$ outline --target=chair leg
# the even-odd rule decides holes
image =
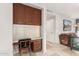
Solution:
[[[21,50],[19,48],[19,53],[21,57]]]
[[[31,47],[30,45],[28,49],[29,50],[29,54],[31,57]]]

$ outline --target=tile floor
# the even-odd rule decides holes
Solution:
[[[75,53],[78,52],[79,52],[79,51],[71,50],[70,47],[65,46],[60,44],[54,44],[56,43],[52,44],[49,44],[48,42],[47,46],[47,50],[46,55],[49,56],[79,56],[79,53]],[[48,53],[48,54],[47,55],[47,53]]]
[[[54,43],[50,44],[48,41],[47,46],[47,50],[45,54],[44,55],[41,50],[41,52],[34,53],[31,53],[32,56],[79,56],[79,51],[74,51],[69,48],[69,47],[59,44],[54,44],[56,43],[52,44]],[[29,56],[29,54],[22,54],[22,56]],[[17,54],[14,54],[14,56],[19,56],[18,52]]]

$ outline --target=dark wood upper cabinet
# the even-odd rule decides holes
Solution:
[[[16,3],[14,3],[13,6],[13,23],[16,24],[25,24],[25,8],[24,10],[25,6],[24,5]]]
[[[32,25],[41,25],[41,10],[39,9],[34,8],[29,6],[18,3],[14,3],[13,6],[13,24],[19,24]]]
[[[26,21],[25,19],[27,25],[33,25],[32,20],[32,8],[28,6],[26,6],[25,11],[25,17]]]
[[[32,21],[34,25],[41,25],[41,10],[37,9],[33,9],[32,12]]]

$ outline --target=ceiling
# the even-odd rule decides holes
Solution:
[[[74,18],[79,18],[79,4],[77,3],[39,3],[37,4],[45,7],[48,9],[54,11],[52,12],[56,12],[62,15],[68,16]]]

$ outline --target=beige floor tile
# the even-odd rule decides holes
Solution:
[[[71,50],[70,47],[65,46],[60,44],[52,43],[51,45],[48,41],[47,46],[47,50],[45,54],[44,55],[41,50],[41,52],[34,53],[31,53],[32,56],[79,56],[79,53],[78,53],[76,53],[76,52]],[[24,54],[21,56],[29,56],[29,54]],[[18,52],[17,54],[13,54],[16,56],[19,56]],[[77,52],[78,52],[79,52],[78,50]]]

